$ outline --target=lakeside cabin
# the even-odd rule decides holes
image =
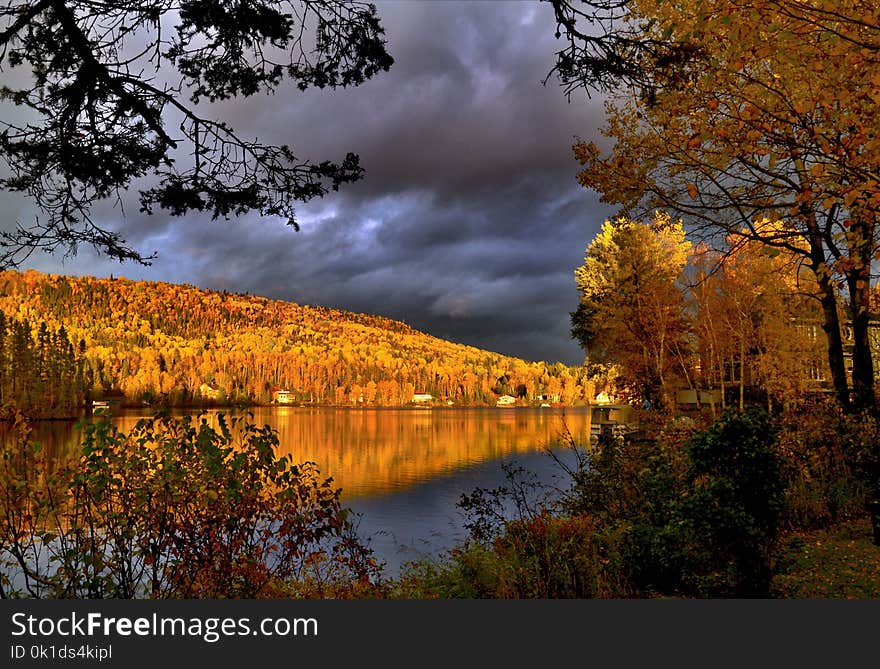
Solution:
[[[414,403],[425,403],[433,401],[433,396],[428,393],[415,393],[411,401]]]
[[[506,394],[500,396],[496,402],[496,406],[503,407],[509,407],[515,405],[516,401],[515,397]]]
[[[272,388],[272,402],[276,404],[280,404],[284,405],[293,403],[293,396],[290,390],[280,388]]]

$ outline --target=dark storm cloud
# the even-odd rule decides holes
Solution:
[[[273,96],[227,104],[222,112],[241,134],[290,144],[301,158],[340,160],[348,150],[358,153],[366,170],[366,179],[299,208],[299,234],[275,220],[248,219],[230,222],[143,216],[129,203],[125,220],[115,211],[103,210],[100,215],[143,252],[160,251],[153,267],[122,266],[97,259],[88,250],[62,267],[56,259],[34,261],[38,268],[71,273],[121,273],[129,277],[174,281],[391,316],[434,335],[525,358],[578,363],[583,357],[569,336],[569,314],[578,302],[572,273],[608,210],[598,205],[594,195],[576,186],[571,145],[575,136],[594,136],[603,116],[600,103],[582,98],[568,103],[556,83],[540,84],[552,66],[556,45],[551,7],[534,2],[395,2],[377,4],[395,63],[390,70],[352,90],[300,92],[284,88]]]

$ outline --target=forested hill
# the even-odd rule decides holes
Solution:
[[[572,404],[592,397],[592,389],[582,369],[517,359],[432,337],[391,319],[238,294],[210,291],[187,285],[132,281],[122,278],[70,277],[29,272],[0,271],[0,308],[11,322],[27,323],[35,338],[43,322],[51,333],[62,327],[77,355],[82,400],[116,395],[133,402],[180,404],[203,401],[257,403],[271,402],[277,389],[289,390],[291,401],[322,404],[403,406],[412,402],[414,394],[431,394],[431,402],[463,404],[494,404],[499,395],[510,394],[525,404],[548,400]],[[16,355],[6,349],[3,365],[15,367]]]

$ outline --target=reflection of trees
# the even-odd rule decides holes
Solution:
[[[414,484],[459,468],[517,453],[525,453],[558,443],[566,426],[577,443],[588,444],[590,431],[590,411],[540,411],[518,410],[340,410],[328,409],[264,408],[253,411],[256,425],[268,424],[278,430],[281,454],[290,454],[296,462],[312,461],[318,464],[323,474],[333,477],[335,485],[342,487],[344,496],[377,495]],[[69,422],[35,424],[34,438],[55,455],[72,454],[80,435]],[[121,430],[127,433],[142,415],[123,415],[115,420]]]
[[[516,453],[533,451],[559,442],[565,424],[578,442],[588,443],[590,424],[589,412],[569,412],[563,424],[562,413],[529,411],[461,410],[421,412],[384,410],[302,410],[277,419],[281,446],[297,460],[312,459],[350,496],[380,494],[419,482],[458,468]],[[269,410],[256,413],[256,422],[273,423],[273,413]]]
[[[68,420],[61,420],[57,421],[32,421],[30,425],[32,442],[40,446],[48,455],[50,459],[57,459],[68,457],[74,453],[75,447],[79,442],[79,432],[75,429],[76,421]],[[11,423],[0,421],[0,443],[5,444],[15,437]]]

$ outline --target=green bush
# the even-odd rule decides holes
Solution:
[[[575,473],[573,489],[565,501],[568,512],[593,513],[600,522],[597,535],[606,537],[607,552],[618,569],[621,592],[640,595],[739,596],[767,594],[772,561],[784,499],[785,483],[781,459],[775,445],[775,431],[768,415],[762,410],[751,410],[741,414],[731,412],[701,432],[696,426],[673,426],[653,438],[630,438],[621,443],[603,442],[586,467]]]
[[[688,444],[688,454],[691,463],[688,474],[688,495],[682,506],[682,519],[689,535],[689,552],[693,553],[690,579],[698,594],[748,596],[768,594],[772,572],[772,561],[785,499],[785,483],[782,460],[775,444],[776,430],[765,410],[753,409],[740,414],[730,412],[707,430],[695,435]]]
[[[572,473],[572,487],[563,499],[563,513],[590,515],[598,521],[595,539],[603,547],[607,568],[605,581],[616,584],[614,596],[648,596],[658,593],[677,593],[682,591],[682,552],[685,541],[682,534],[681,505],[686,493],[687,452],[683,444],[695,429],[664,430],[657,426],[655,434],[637,433],[622,439],[601,439],[586,461]]]

